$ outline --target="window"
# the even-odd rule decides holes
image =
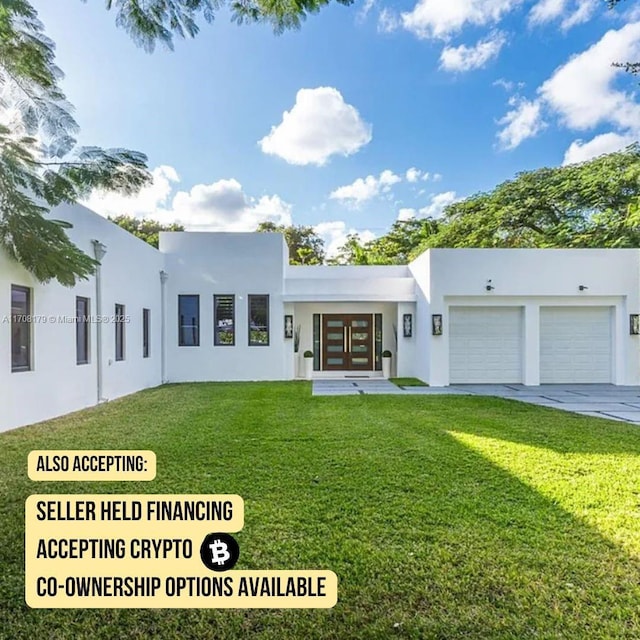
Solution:
[[[235,343],[235,295],[214,295],[214,346],[233,346]]]
[[[83,364],[87,364],[89,360],[89,299],[85,297],[76,297],[76,361],[78,365]]]
[[[125,324],[125,306],[120,304],[115,304],[115,361],[121,361],[125,359],[125,332],[124,328]]]
[[[150,309],[143,308],[143,358],[148,358],[150,354]]]
[[[179,311],[179,346],[199,346],[199,295],[179,295],[178,305]]]
[[[249,318],[249,346],[269,346],[269,295],[248,295]]]
[[[11,290],[11,327],[12,361],[12,372],[28,371],[32,369],[31,356],[31,290],[26,287],[12,285]]]

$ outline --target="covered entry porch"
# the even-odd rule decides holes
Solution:
[[[392,375],[407,376],[413,375],[414,342],[417,328],[416,317],[415,284],[406,267],[337,267],[289,267],[285,281],[284,306],[286,315],[291,316],[294,335],[298,336],[296,353],[296,339],[291,340],[289,371],[291,378],[305,377],[303,353],[310,350],[313,354],[313,378],[383,377],[382,355],[385,350],[392,353]]]

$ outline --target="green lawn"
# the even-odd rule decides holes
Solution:
[[[391,382],[400,387],[423,387],[430,386],[418,378],[410,377],[405,377],[403,378],[390,378]]]
[[[224,638],[396,638],[640,638],[640,431],[635,427],[500,399],[472,397],[376,396],[311,397],[309,382],[288,383],[204,384],[165,386],[68,417],[0,435],[0,567],[0,637],[9,639]],[[43,492],[239,493],[245,500],[245,528],[236,535],[242,549],[238,569],[331,569],[339,576],[339,602],[333,610],[29,610],[23,602],[23,503],[28,494]],[[158,458],[158,478],[150,483],[31,483],[26,476],[27,453],[33,449],[111,448],[156,450]]]

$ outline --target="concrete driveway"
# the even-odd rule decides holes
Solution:
[[[640,387],[630,387],[599,384],[543,385],[531,387],[516,384],[502,385],[455,385],[441,388],[429,387],[411,387],[399,388],[385,379],[339,379],[334,380],[313,380],[313,395],[366,395],[370,394],[417,395],[486,395],[506,398],[594,417],[606,418],[640,425]]]

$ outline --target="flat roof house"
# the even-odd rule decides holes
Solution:
[[[467,383],[585,383],[640,384],[640,336],[633,335],[630,322],[640,311],[640,249],[437,249],[428,251],[407,266],[289,266],[287,245],[280,234],[248,233],[161,233],[158,251],[83,206],[57,207],[54,217],[72,222],[71,239],[89,255],[103,255],[97,276],[68,289],[55,283],[43,285],[0,251],[0,431],[46,419],[166,382],[226,380],[288,380],[297,377],[299,356],[306,350],[313,351],[314,378],[353,375],[382,376],[382,351],[392,351],[394,375],[419,377],[433,386]],[[299,354],[294,353],[295,335],[299,327]]]

